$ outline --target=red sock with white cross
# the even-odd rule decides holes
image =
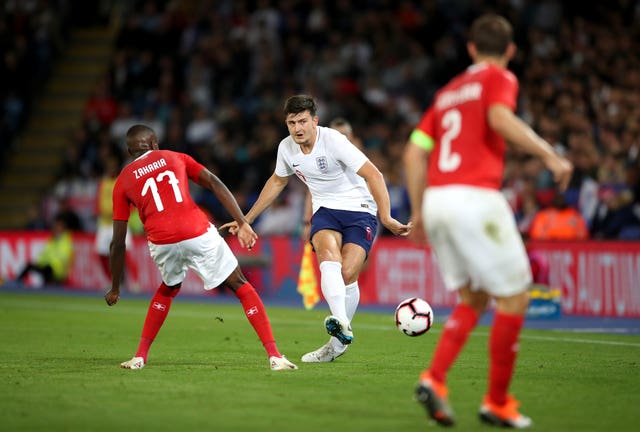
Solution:
[[[235,293],[242,305],[248,319],[261,341],[267,353],[268,357],[277,356],[275,357],[282,357],[277,348],[268,317],[264,306],[259,296],[252,285],[248,281],[238,289]]]
[[[147,361],[148,353],[150,347],[163,324],[169,312],[173,298],[178,294],[179,289],[171,289],[163,283],[161,283],[150,303],[148,311],[145,320],[139,345],[135,356],[143,358],[146,365]]]

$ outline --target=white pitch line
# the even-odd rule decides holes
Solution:
[[[524,334],[520,334],[521,339],[539,340],[557,342],[567,342],[602,345],[636,347],[640,348],[640,343],[617,341],[591,340],[589,339],[571,338],[560,336],[555,337],[551,336],[540,336]],[[371,330],[390,330],[397,331],[391,324],[390,327],[362,324],[355,324],[356,329],[359,328],[365,328]],[[489,332],[475,331],[471,335],[476,336],[489,337]],[[433,329],[428,332],[431,333],[439,333],[442,331],[438,329]],[[565,331],[569,332],[572,330],[567,330]]]

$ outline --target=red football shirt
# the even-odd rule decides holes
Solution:
[[[206,232],[209,227],[209,220],[193,200],[189,192],[189,179],[197,181],[199,173],[205,167],[186,154],[165,150],[148,151],[126,166],[117,178],[113,193],[113,220],[128,220],[130,213],[130,205],[137,207],[148,238],[152,243],[161,244],[173,243],[196,237]]]
[[[488,121],[488,110],[491,105],[498,103],[515,110],[518,90],[518,79],[509,71],[488,63],[479,63],[470,67],[452,80],[437,93],[432,104],[422,118],[417,128],[429,136],[434,140],[434,148],[429,158],[427,178],[429,186],[460,184],[496,189],[500,189],[502,180],[506,147],[504,139],[490,128]]]

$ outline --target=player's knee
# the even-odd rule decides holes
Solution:
[[[359,272],[359,266],[349,265],[345,265],[343,262],[343,266],[341,270],[342,277],[346,285],[353,283],[357,280]]]
[[[225,286],[235,292],[242,286],[247,283],[247,279],[241,271],[239,267],[234,270],[234,272],[225,280],[224,284]]]
[[[522,292],[509,297],[497,298],[496,301],[496,307],[498,311],[509,314],[516,315],[525,315],[527,311],[529,303],[529,294],[526,290]]]

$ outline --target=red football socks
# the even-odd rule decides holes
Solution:
[[[148,311],[146,316],[138,349],[135,356],[143,358],[146,364],[149,349],[165,320],[169,312],[173,298],[178,294],[179,289],[171,289],[162,282],[150,303]]]
[[[240,301],[247,317],[261,341],[269,357],[273,356],[280,357],[281,355],[278,350],[275,341],[267,314],[263,304],[259,296],[251,284],[247,282],[236,291],[236,295]]]
[[[469,306],[464,304],[459,304],[455,308],[445,323],[444,329],[433,356],[429,370],[431,377],[441,383],[445,383],[448,370],[450,369],[467,340],[469,335],[476,325],[478,321],[479,317],[475,310]]]
[[[524,321],[524,316],[512,315],[496,312],[489,340],[490,363],[489,374],[489,397],[491,401],[498,405],[503,405],[507,400],[508,390],[513,373],[518,349],[518,340],[520,331]]]

